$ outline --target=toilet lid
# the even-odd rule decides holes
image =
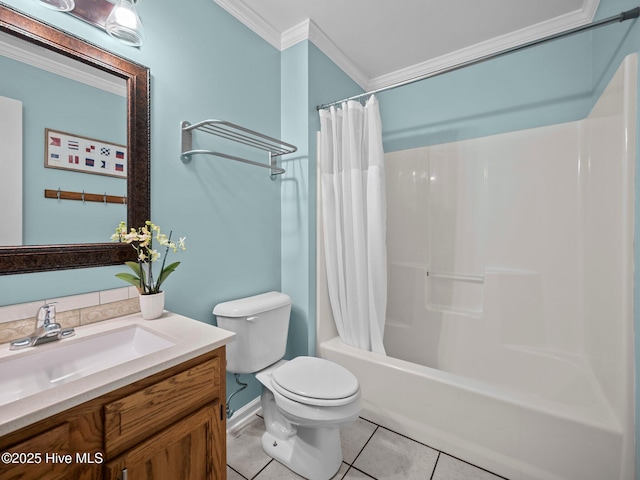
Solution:
[[[314,400],[318,400],[323,404],[332,404],[335,399],[336,405],[348,403],[340,400],[349,399],[359,392],[359,385],[355,376],[349,371],[343,367],[327,360],[315,357],[303,357],[297,357],[278,368],[272,374],[272,385],[282,394],[292,399],[306,403],[315,404]]]

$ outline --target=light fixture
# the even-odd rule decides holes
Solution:
[[[40,4],[48,8],[55,10],[64,12],[73,10],[75,6],[75,0],[39,0]]]
[[[127,45],[134,46],[141,46],[145,39],[143,27],[134,5],[137,0],[38,0],[41,5],[54,10],[65,12],[94,26],[104,30],[111,36]]]
[[[135,0],[118,0],[107,18],[105,25],[106,30],[111,36],[128,45],[135,46],[139,46],[143,44],[145,38],[142,24],[134,6]]]

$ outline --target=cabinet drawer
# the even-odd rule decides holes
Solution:
[[[216,357],[123,398],[105,405],[105,452],[108,458],[132,446],[147,437],[157,432],[201,406],[219,399],[221,378],[220,358]]]

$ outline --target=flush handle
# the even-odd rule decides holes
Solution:
[[[254,317],[247,317],[247,321],[251,322],[255,322],[260,317],[256,316],[252,316]]]

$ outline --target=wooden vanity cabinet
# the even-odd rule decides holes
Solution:
[[[219,442],[216,416],[219,414],[214,407],[206,407],[189,416],[127,451],[106,465],[106,480],[206,480],[221,479],[226,472],[217,468],[220,464],[219,459],[212,458],[215,453],[212,447]]]
[[[41,452],[41,461],[36,464],[0,464],[0,479],[5,480],[146,480],[226,480],[226,443],[225,384],[224,380],[225,350],[221,348],[146,378],[0,438],[0,452]],[[67,463],[64,455],[71,455],[72,461]]]

